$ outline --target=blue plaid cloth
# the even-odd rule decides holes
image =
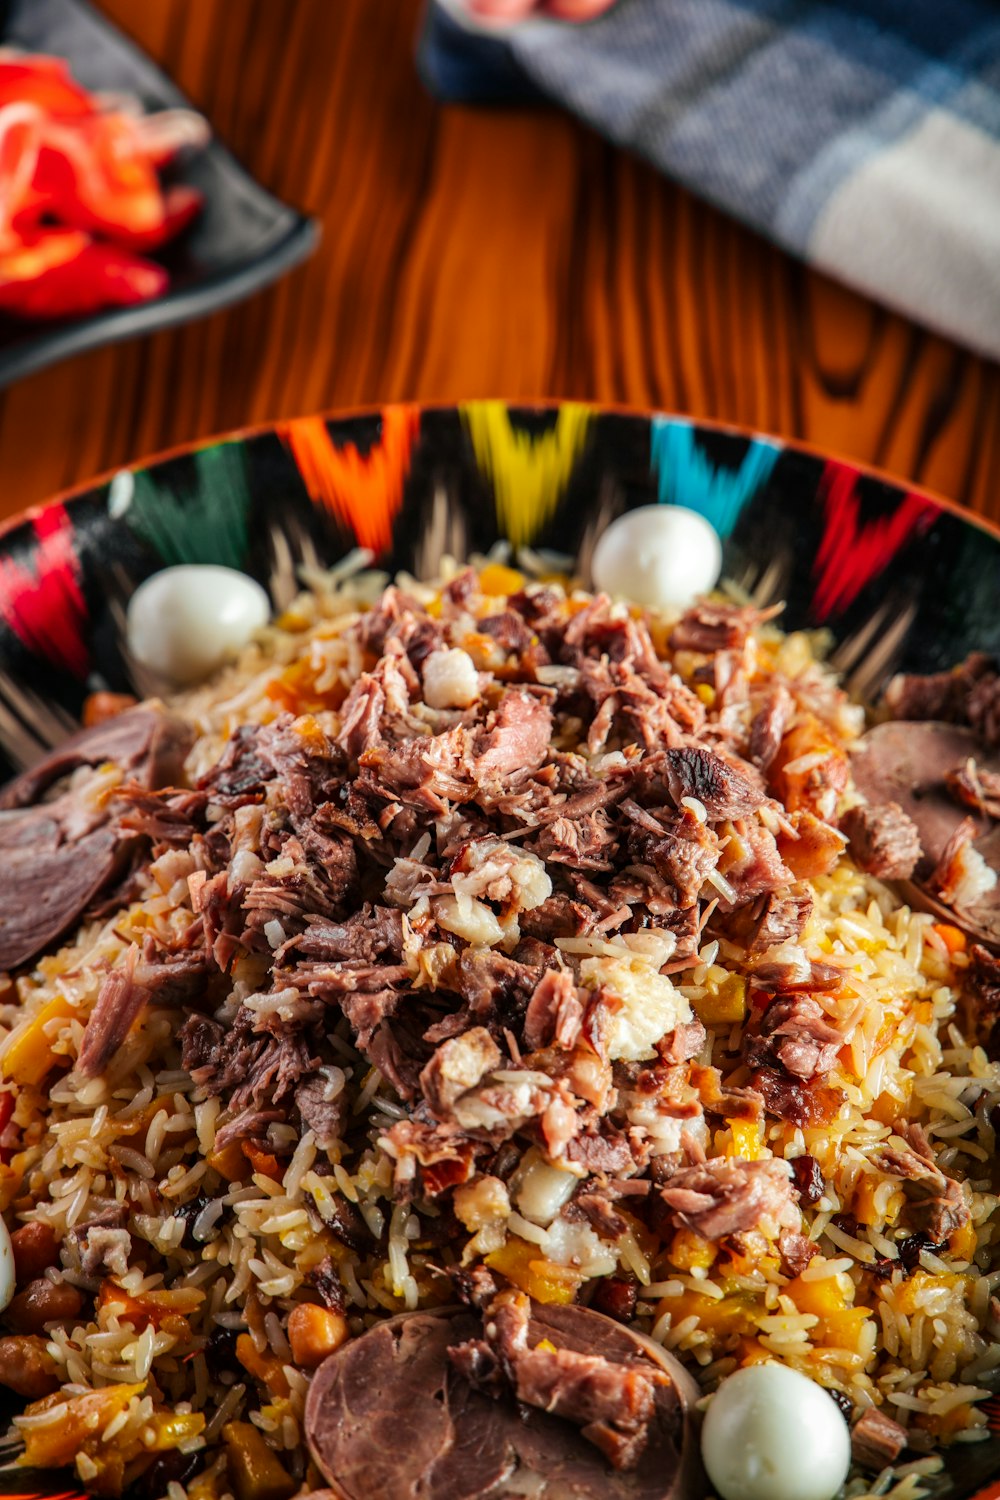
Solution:
[[[564,105],[614,141],[638,151],[669,175],[801,257],[882,302],[991,357],[1000,357],[1000,4],[993,0],[621,0],[602,18],[581,26],[534,18],[506,28],[469,25],[459,19],[461,0],[431,0],[418,55],[422,76],[440,98],[470,102],[547,98]]]

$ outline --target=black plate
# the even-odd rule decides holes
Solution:
[[[190,229],[156,258],[171,272],[171,290],[149,303],[109,309],[77,320],[23,322],[0,315],[0,387],[61,358],[99,345],[189,321],[249,296],[304,259],[317,244],[317,224],[273,197],[251,178],[225,147],[213,138],[205,149],[181,161],[167,177],[199,189],[205,196],[204,208]],[[0,44],[65,57],[75,77],[89,90],[127,93],[138,97],[148,110],[191,106],[186,98],[133,43],[81,0],[0,0]]]

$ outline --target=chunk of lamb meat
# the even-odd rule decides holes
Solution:
[[[720,897],[720,909],[725,912],[734,910],[755,900],[760,896],[783,889],[792,883],[795,877],[783,860],[774,835],[755,818],[737,819],[732,825],[732,833],[722,861],[720,872],[734,893]]]
[[[514,1399],[513,1381],[500,1372],[498,1358],[484,1341],[482,1321],[472,1310],[417,1313],[382,1322],[332,1355],[313,1376],[303,1424],[312,1457],[341,1500],[366,1500],[373,1494],[400,1500],[486,1499],[502,1493],[563,1494],[576,1500],[675,1500],[704,1491],[694,1428],[688,1417],[698,1392],[677,1360],[613,1321],[585,1308],[532,1307],[527,1340],[529,1359],[540,1345],[616,1366],[620,1373],[583,1379],[584,1366],[567,1360],[565,1380],[547,1396],[554,1408],[569,1402],[570,1389],[577,1387],[571,1404],[579,1416],[565,1420]],[[641,1443],[632,1429],[644,1376],[654,1396]],[[636,1451],[636,1467],[615,1469],[604,1454],[605,1444],[622,1458],[628,1440]],[[599,1400],[599,1417],[590,1442],[577,1424]],[[491,1370],[499,1372],[488,1394],[481,1389]],[[545,1371],[538,1363],[527,1370],[542,1382]]]
[[[458,1036],[442,1042],[420,1074],[420,1086],[429,1109],[438,1120],[448,1124],[454,1120],[454,1107],[461,1097],[474,1088],[492,1071],[500,1065],[501,1053],[488,1031],[481,1027],[474,1027]]]
[[[672,650],[689,650],[710,654],[720,650],[730,650],[743,646],[754,628],[781,613],[781,604],[761,611],[751,606],[739,606],[704,600],[690,607],[672,630],[669,643]]]
[[[607,812],[601,809],[576,819],[560,817],[547,824],[530,846],[545,862],[568,865],[576,869],[609,870],[614,867],[613,857],[617,850],[618,836]]]
[[[317,916],[310,916],[303,932],[292,938],[279,951],[278,957],[283,961],[289,953],[311,960],[327,962],[350,961],[371,965],[386,957],[396,962],[401,961],[403,950],[402,912],[395,908],[365,903],[363,907],[343,922]]]
[[[895,1463],[907,1445],[908,1436],[905,1428],[878,1408],[872,1407],[862,1413],[851,1432],[851,1450],[854,1461],[870,1471],[878,1472]]]
[[[933,1148],[922,1127],[917,1124],[897,1123],[894,1130],[908,1143],[906,1148],[886,1147],[877,1158],[877,1165],[883,1170],[902,1179],[911,1202],[911,1215],[919,1227],[925,1230],[934,1244],[943,1244],[950,1234],[970,1221],[971,1213],[960,1184],[948,1176],[938,1167]]]
[[[313,1054],[310,1036],[282,1022],[278,1035],[255,1030],[256,1016],[243,1006],[228,1027],[205,1016],[190,1016],[180,1030],[183,1068],[212,1095],[228,1095],[228,1105],[234,1112],[280,1100],[292,1091],[296,1083],[321,1065],[321,1059]]]
[[[134,840],[119,836],[111,826],[86,826],[78,832],[82,809],[75,794],[68,794],[54,802],[0,818],[0,885],[7,892],[17,892],[17,899],[0,903],[0,970],[14,970],[61,938],[78,920],[90,903],[119,877],[128,864],[135,846]]]
[[[528,1347],[531,1312],[528,1300],[523,1294],[499,1301],[484,1315],[484,1340],[467,1341],[449,1349],[449,1356],[460,1373],[477,1384],[495,1385],[494,1371],[513,1388],[517,1401],[565,1419],[580,1427],[584,1437],[600,1448],[615,1469],[630,1470],[637,1467],[653,1416],[655,1385],[668,1383],[668,1376],[653,1367],[630,1367],[609,1360],[601,1354],[585,1354],[569,1348]],[[483,1370],[490,1371],[484,1383]]]
[[[934,674],[900,674],[892,679],[885,691],[884,700],[894,720],[913,721],[938,721],[956,724],[971,724],[970,701],[979,686],[984,683],[988,692],[997,681],[996,662],[992,656],[981,652],[973,652],[958,666],[948,671]]]
[[[855,784],[872,808],[894,803],[909,817],[916,829],[923,855],[914,869],[914,878],[922,882],[939,860],[967,813],[967,807],[950,794],[947,783],[951,773],[973,759],[980,774],[1000,773],[1000,755],[987,753],[975,733],[969,728],[938,722],[916,723],[891,721],[874,726],[851,749],[851,763]],[[976,839],[988,832],[989,820],[979,812],[973,819]]]
[[[787,998],[778,998],[769,1005],[761,1017],[759,1034],[748,1034],[744,1041],[744,1057],[752,1068],[782,1066],[789,1073],[804,1079],[825,1075],[831,1070],[846,1039],[845,1034],[834,1025],[816,1000],[807,995],[798,995]]]
[[[748,752],[750,761],[762,772],[766,772],[778,754],[782,740],[794,714],[795,705],[790,693],[784,685],[779,683],[771,689],[763,703],[757,709],[751,721]]]
[[[789,1231],[780,1235],[778,1239],[778,1249],[782,1269],[785,1275],[791,1278],[799,1276],[808,1266],[813,1258],[820,1253],[819,1246],[807,1236]]]
[[[945,904],[960,909],[973,910],[997,886],[997,875],[973,843],[977,827],[971,818],[966,818],[956,828],[926,880],[927,889]]]
[[[84,1077],[96,1077],[108,1068],[147,1004],[151,1002],[176,1005],[190,1000],[204,987],[207,970],[206,958],[201,950],[183,950],[171,953],[158,951],[150,938],[141,951],[135,943],[127,950],[124,960],[109,972],[101,984],[97,1000],[86,1024],[77,1064],[78,1070]]]
[[[105,795],[98,775],[35,807],[34,801],[72,770],[113,760],[145,789],[161,786],[164,780],[179,778],[194,735],[189,726],[152,706],[131,711],[75,736],[0,791],[0,887],[19,896],[0,907],[0,969],[14,969],[40,953],[75,924],[91,904],[133,864],[142,847],[136,835],[118,826],[119,800]]]
[[[687,807],[675,813],[659,808],[658,817],[627,798],[622,805],[622,810],[633,826],[629,836],[630,849],[640,862],[651,865],[672,890],[677,906],[689,908],[696,904],[703,885],[718,865],[721,851],[719,837]]]
[[[321,1071],[314,1077],[304,1079],[295,1087],[295,1102],[299,1110],[304,1127],[312,1131],[321,1150],[325,1150],[335,1145],[342,1135],[349,1114],[349,1101],[345,1090],[342,1076],[336,1076],[336,1069],[331,1077],[329,1070]]]
[[[973,756],[969,756],[965,761],[946,774],[945,784],[949,793],[955,801],[975,812],[1000,821],[1000,773],[979,765]]]
[[[683,798],[693,798],[702,804],[710,822],[730,821],[748,816],[764,803],[764,793],[743,775],[719,756],[701,747],[681,747],[665,751],[666,777],[671,795],[679,808]]]
[[[966,975],[967,986],[976,1003],[976,1018],[980,1029],[984,1034],[988,1054],[994,1061],[1000,1054],[1000,958],[981,944],[972,944],[969,949],[969,965]]]
[[[425,1039],[434,1044],[465,1029],[471,1024],[488,1026],[497,1037],[507,1028],[519,1030],[524,1012],[541,977],[541,969],[492,950],[467,947],[459,953],[457,987],[465,1003],[460,1011],[452,1012],[426,1030]]]
[[[501,781],[515,771],[536,769],[547,756],[552,736],[552,714],[547,704],[523,690],[506,692],[483,733],[477,737],[472,753],[473,774],[479,787],[496,786],[502,791]]]
[[[841,819],[840,828],[847,835],[851,854],[861,869],[881,879],[908,879],[923,856],[918,831],[912,820],[895,801],[878,806],[858,805],[848,810]]]
[[[510,655],[518,655],[524,652],[533,641],[534,634],[521,614],[511,608],[502,612],[482,618],[477,623],[477,630],[482,633],[491,637],[503,651]]]
[[[712,1240],[765,1226],[773,1230],[799,1228],[802,1215],[793,1195],[791,1177],[787,1162],[776,1159],[749,1161],[733,1158],[712,1160],[676,1171],[659,1190],[660,1198],[671,1213],[676,1227],[691,1229]]]
[[[524,935],[550,943],[557,937],[577,936],[589,932],[599,919],[598,914],[582,903],[563,893],[556,893],[533,909],[519,914],[519,926]]]
[[[523,1033],[525,1046],[531,1051],[554,1044],[567,1049],[572,1048],[579,1037],[585,1009],[569,971],[552,969],[543,974],[525,1010]]]
[[[760,915],[756,918],[748,950],[752,954],[757,954],[788,941],[797,942],[812,912],[813,898],[808,892],[796,893],[782,893],[774,892],[765,897]]]
[[[44,791],[79,767],[113,763],[141,786],[153,789],[177,782],[183,773],[184,760],[194,741],[194,732],[190,724],[153,705],[143,705],[73,735],[33,766],[0,789],[0,809],[22,808],[33,804]]]

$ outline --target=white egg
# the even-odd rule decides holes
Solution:
[[[206,678],[242,647],[271,616],[269,596],[256,581],[233,569],[218,565],[190,564],[169,567],[155,574],[138,587],[129,602],[127,614],[127,647],[134,658],[143,666],[175,686],[187,686]]]
[[[846,1478],[851,1459],[850,1433],[842,1413],[825,1390],[807,1377],[778,1363],[767,1363],[741,1369],[723,1381],[709,1404],[702,1430],[702,1454],[707,1473],[721,1500],[831,1500]]]
[[[675,505],[642,506],[617,517],[602,534],[594,548],[591,571],[595,588],[651,608],[684,607],[715,586],[723,564],[720,538],[707,520],[695,511]]]
[[[15,1269],[12,1245],[10,1235],[4,1222],[0,1218],[0,1309],[6,1308],[13,1298],[15,1291]]]

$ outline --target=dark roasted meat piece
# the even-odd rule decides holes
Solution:
[[[841,829],[848,836],[850,853],[861,869],[881,879],[908,879],[923,856],[918,831],[912,820],[895,801],[877,806],[858,805],[848,810],[841,820]]]

